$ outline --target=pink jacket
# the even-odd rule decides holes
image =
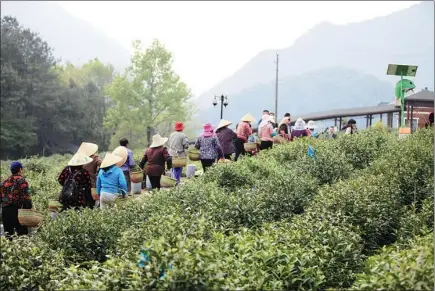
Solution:
[[[265,125],[261,130],[261,140],[264,141],[271,141],[273,142],[272,134],[274,130],[272,124],[268,123],[270,124]]]

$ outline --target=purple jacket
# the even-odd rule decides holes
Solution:
[[[234,145],[234,141],[237,137],[236,133],[228,127],[224,127],[219,130],[216,134],[219,140],[220,145],[224,154],[225,155],[229,155],[234,153],[235,152]]]
[[[291,132],[291,137],[294,138],[304,137],[308,136],[308,134],[306,130],[306,129],[301,130],[297,130],[293,129]]]
[[[127,160],[121,167],[121,170],[124,172],[129,172],[135,165],[135,163],[133,153],[130,149],[127,148],[128,155]]]

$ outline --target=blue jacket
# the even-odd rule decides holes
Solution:
[[[100,196],[101,191],[114,194],[119,194],[121,189],[125,190],[125,192],[128,192],[127,183],[126,179],[122,170],[116,166],[112,166],[107,169],[100,169],[99,173],[98,173],[96,186],[98,195]]]

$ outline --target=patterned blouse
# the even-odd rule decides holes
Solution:
[[[202,161],[207,159],[212,160],[218,159],[223,157],[223,152],[222,150],[218,139],[217,136],[205,137],[201,136],[196,140],[195,147],[195,148],[199,149],[200,153],[199,157]]]
[[[77,173],[75,177],[76,182],[79,189],[78,201],[71,205],[64,205],[64,208],[68,208],[68,206],[78,207],[83,206],[87,206],[92,207],[95,203],[92,197],[91,190],[91,179],[89,174],[86,170],[81,167],[71,167],[67,166],[61,173],[58,178],[59,184],[63,186],[68,179],[69,175],[73,175]]]
[[[19,208],[32,209],[32,203],[30,195],[29,186],[27,181],[19,174],[15,174],[10,176],[1,183],[1,189],[0,187],[2,207],[4,207],[13,205]]]

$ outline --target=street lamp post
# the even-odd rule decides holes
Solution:
[[[220,119],[223,119],[223,107],[228,105],[228,98],[222,94],[221,96],[214,96],[213,105],[214,106],[216,106],[218,103],[219,100],[221,104]]]

